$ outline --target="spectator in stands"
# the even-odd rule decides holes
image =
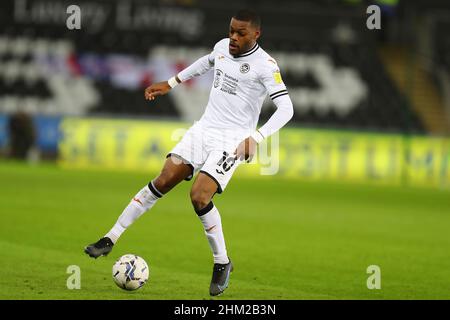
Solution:
[[[35,143],[36,137],[36,133],[34,125],[31,116],[24,112],[18,111],[11,116],[9,120],[8,127],[9,134],[10,138],[9,144],[10,148],[10,157],[17,159],[27,159],[30,152]]]

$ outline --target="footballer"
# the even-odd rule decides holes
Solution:
[[[215,296],[223,293],[228,286],[230,274],[233,270],[233,265],[228,255],[219,211],[212,201],[213,195],[223,193],[237,167],[245,161],[250,161],[256,151],[257,144],[284,126],[293,117],[293,106],[286,87],[282,80],[277,62],[261,48],[257,41],[261,34],[261,20],[257,14],[249,10],[241,10],[232,17],[229,28],[229,37],[216,43],[211,53],[202,57],[167,81],[153,84],[145,89],[145,98],[150,101],[159,96],[167,94],[179,84],[213,69],[214,77],[207,106],[201,118],[190,127],[181,140],[169,153],[160,174],[139,191],[124,210],[113,227],[102,239],[85,247],[85,253],[94,258],[107,255],[124,231],[145,212],[150,209],[168,192],[183,180],[191,180],[198,171],[190,192],[190,196],[193,207],[203,225],[205,233],[213,254],[214,263],[209,295]],[[260,128],[256,129],[262,105],[267,93],[277,107],[270,119]]]

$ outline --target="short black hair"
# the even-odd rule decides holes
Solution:
[[[259,15],[254,11],[246,9],[243,9],[236,12],[236,14],[232,16],[237,20],[242,21],[248,21],[252,25],[259,28],[261,25],[261,19]]]

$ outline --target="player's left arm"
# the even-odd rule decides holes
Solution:
[[[249,161],[251,160],[256,151],[257,144],[279,130],[293,117],[294,109],[286,87],[282,80],[280,71],[275,61],[270,59],[263,66],[261,74],[261,80],[277,109],[266,123],[238,145],[235,153],[238,159],[245,159]]]

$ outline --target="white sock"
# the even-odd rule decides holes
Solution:
[[[204,227],[207,238],[212,251],[214,259],[214,263],[226,264],[229,263],[222,227],[220,214],[216,207],[211,203],[207,207],[197,212],[202,223]],[[207,213],[203,213],[202,211],[207,211]]]
[[[119,217],[116,223],[113,227],[105,236],[110,238],[114,244],[119,238],[124,231],[136,220],[144,213],[151,208],[162,195],[161,193],[157,191],[152,182],[140,190],[131,201]]]

